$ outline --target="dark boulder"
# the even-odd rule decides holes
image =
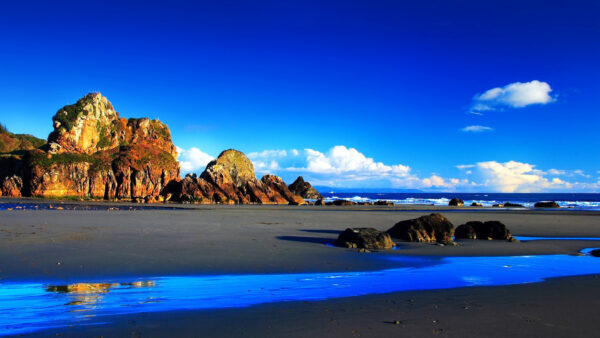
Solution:
[[[523,205],[509,202],[505,202],[507,203],[504,203],[504,207],[523,208],[525,207]]]
[[[590,255],[594,256],[595,257],[600,257],[600,249],[595,249],[591,251],[590,250]]]
[[[541,201],[543,202],[539,202],[535,203],[534,207],[539,208],[560,208],[560,205],[557,203],[553,201]]]
[[[392,237],[413,242],[441,242],[443,243],[452,242],[452,238],[454,234],[454,226],[449,220],[440,214],[435,213],[430,215],[420,217],[416,219],[412,219],[399,222],[387,231]]]
[[[321,206],[325,205],[325,203],[323,199],[319,199],[313,204],[317,206]]]
[[[349,228],[342,232],[341,232],[334,244],[341,247],[365,249],[371,250],[382,249],[392,249],[394,245],[389,234],[372,228]]]
[[[478,239],[475,229],[471,223],[473,223],[474,222],[469,222],[466,224],[464,224],[457,227],[454,234],[456,240],[457,239]]]
[[[379,205],[390,206],[394,206],[394,203],[390,201],[384,200],[379,200],[375,202],[374,201],[374,205]]]
[[[462,199],[456,198],[452,198],[454,199],[451,199],[448,205],[451,206],[464,206],[464,201]]]
[[[352,201],[340,199],[341,200],[335,200],[331,202],[327,202],[326,205],[343,206],[351,206],[357,204]]]
[[[484,222],[476,221],[471,221],[457,227],[455,233],[455,239],[478,239],[511,240],[513,237],[511,233],[504,224],[498,221],[488,221]]]
[[[469,206],[474,207],[482,207],[482,205],[483,204],[474,202]]]

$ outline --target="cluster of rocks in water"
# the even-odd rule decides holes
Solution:
[[[484,222],[476,221],[468,222],[459,226],[455,229],[454,225],[445,217],[438,212],[417,218],[401,221],[386,231],[381,231],[371,228],[349,228],[340,233],[334,244],[341,247],[371,250],[384,250],[391,249],[394,245],[392,239],[396,239],[408,242],[414,242],[437,243],[447,245],[455,245],[454,239],[473,239],[517,241],[503,223],[496,221],[488,221]]]
[[[17,197],[23,196],[61,198],[124,200],[146,203],[172,201],[195,203],[213,203],[236,204],[248,203],[271,204],[305,204],[305,199],[323,198],[312,186],[301,177],[288,186],[277,176],[267,174],[258,181],[251,162],[243,153],[232,149],[224,151],[208,165],[199,177],[194,174],[181,179],[176,148],[172,142],[169,128],[160,121],[146,118],[122,118],[109,101],[99,93],[90,93],[73,104],[61,108],[53,117],[53,130],[46,141],[27,135],[15,135],[0,127],[0,196]]]
[[[534,208],[560,208],[560,205],[558,203],[551,201],[545,201],[541,202],[534,203]],[[493,204],[492,208],[493,207],[506,208],[526,208],[521,204],[514,203],[508,202],[501,204]],[[452,206],[460,207],[464,206],[464,201],[459,198],[452,198],[447,205]],[[474,207],[482,207],[482,203],[474,202],[469,206]]]

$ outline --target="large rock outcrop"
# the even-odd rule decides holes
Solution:
[[[306,204],[303,198],[291,192],[280,177],[272,175],[265,175],[260,181],[256,178],[252,162],[241,152],[233,149],[224,151],[214,160],[209,163],[199,178],[195,175],[187,175],[178,186],[174,184],[166,190],[182,202],[207,203],[217,203],[240,204],[250,203],[263,204]]]
[[[151,202],[158,201],[161,193],[168,182],[179,179],[179,164],[176,160],[176,149],[172,142],[168,127],[158,120],[121,118],[107,99],[98,93],[90,93],[74,104],[62,107],[53,118],[54,129],[48,138],[48,144],[41,148],[28,151],[14,165],[14,171],[23,179],[22,192],[24,196],[122,199]]]
[[[118,114],[114,109],[111,103],[99,93],[91,93],[78,100],[75,104],[64,106],[52,117],[54,130],[48,137],[49,153],[78,153],[91,155],[99,151],[111,149],[120,145],[119,140],[120,132],[124,129]]]
[[[293,183],[288,186],[289,190],[293,193],[302,197],[306,199],[322,199],[323,197],[310,183],[305,181],[302,176],[299,176]]]
[[[420,217],[416,219],[412,219],[399,222],[387,231],[391,237],[413,242],[434,242],[447,243],[451,242],[454,234],[454,226],[449,220],[442,215],[437,213]]]
[[[61,108],[53,118],[54,129],[48,138],[48,143],[23,136],[28,141],[17,146],[14,135],[0,127],[0,192],[6,196],[66,197],[104,199],[121,199],[142,202],[152,202],[169,200],[199,203],[221,203],[238,204],[249,203],[272,204],[305,204],[304,199],[291,191],[281,178],[273,175],[265,175],[260,181],[256,177],[252,163],[243,153],[232,149],[222,152],[217,159],[209,163],[206,169],[200,176],[190,175],[181,180],[176,148],[173,144],[168,126],[157,120],[122,118],[109,101],[99,93],[91,93],[71,105]]]

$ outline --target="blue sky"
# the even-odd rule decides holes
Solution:
[[[109,99],[122,116],[158,118],[169,125],[185,169],[200,172],[206,160],[231,147],[252,155],[258,174],[272,171],[288,181],[301,174],[318,184],[352,187],[388,187],[469,191],[600,191],[600,140],[597,136],[600,123],[600,3],[593,1],[435,1],[410,2],[394,1],[216,1],[168,1],[147,1],[142,5],[125,1],[108,1],[85,4],[80,1],[3,1],[0,5],[0,119],[13,132],[31,133],[44,139],[51,130],[51,117],[58,109],[91,91],[99,91]]]

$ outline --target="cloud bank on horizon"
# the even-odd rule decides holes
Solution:
[[[592,192],[600,190],[600,178],[595,182],[589,180],[593,177],[581,170],[568,170],[551,168],[545,171],[536,168],[534,164],[512,161],[503,162],[489,161],[457,165],[458,177],[442,177],[434,173],[424,176],[416,173],[406,164],[385,164],[366,156],[355,148],[337,145],[324,152],[312,149],[266,150],[247,154],[253,163],[258,176],[265,174],[276,174],[289,183],[299,175],[303,176],[314,185],[349,188],[381,188],[418,189],[428,191],[456,191],[471,192],[478,191],[511,193],[556,192],[577,190]],[[214,157],[193,146],[189,149],[178,149],[183,174],[194,172],[199,174]],[[587,182],[579,182],[579,178],[585,178]]]

